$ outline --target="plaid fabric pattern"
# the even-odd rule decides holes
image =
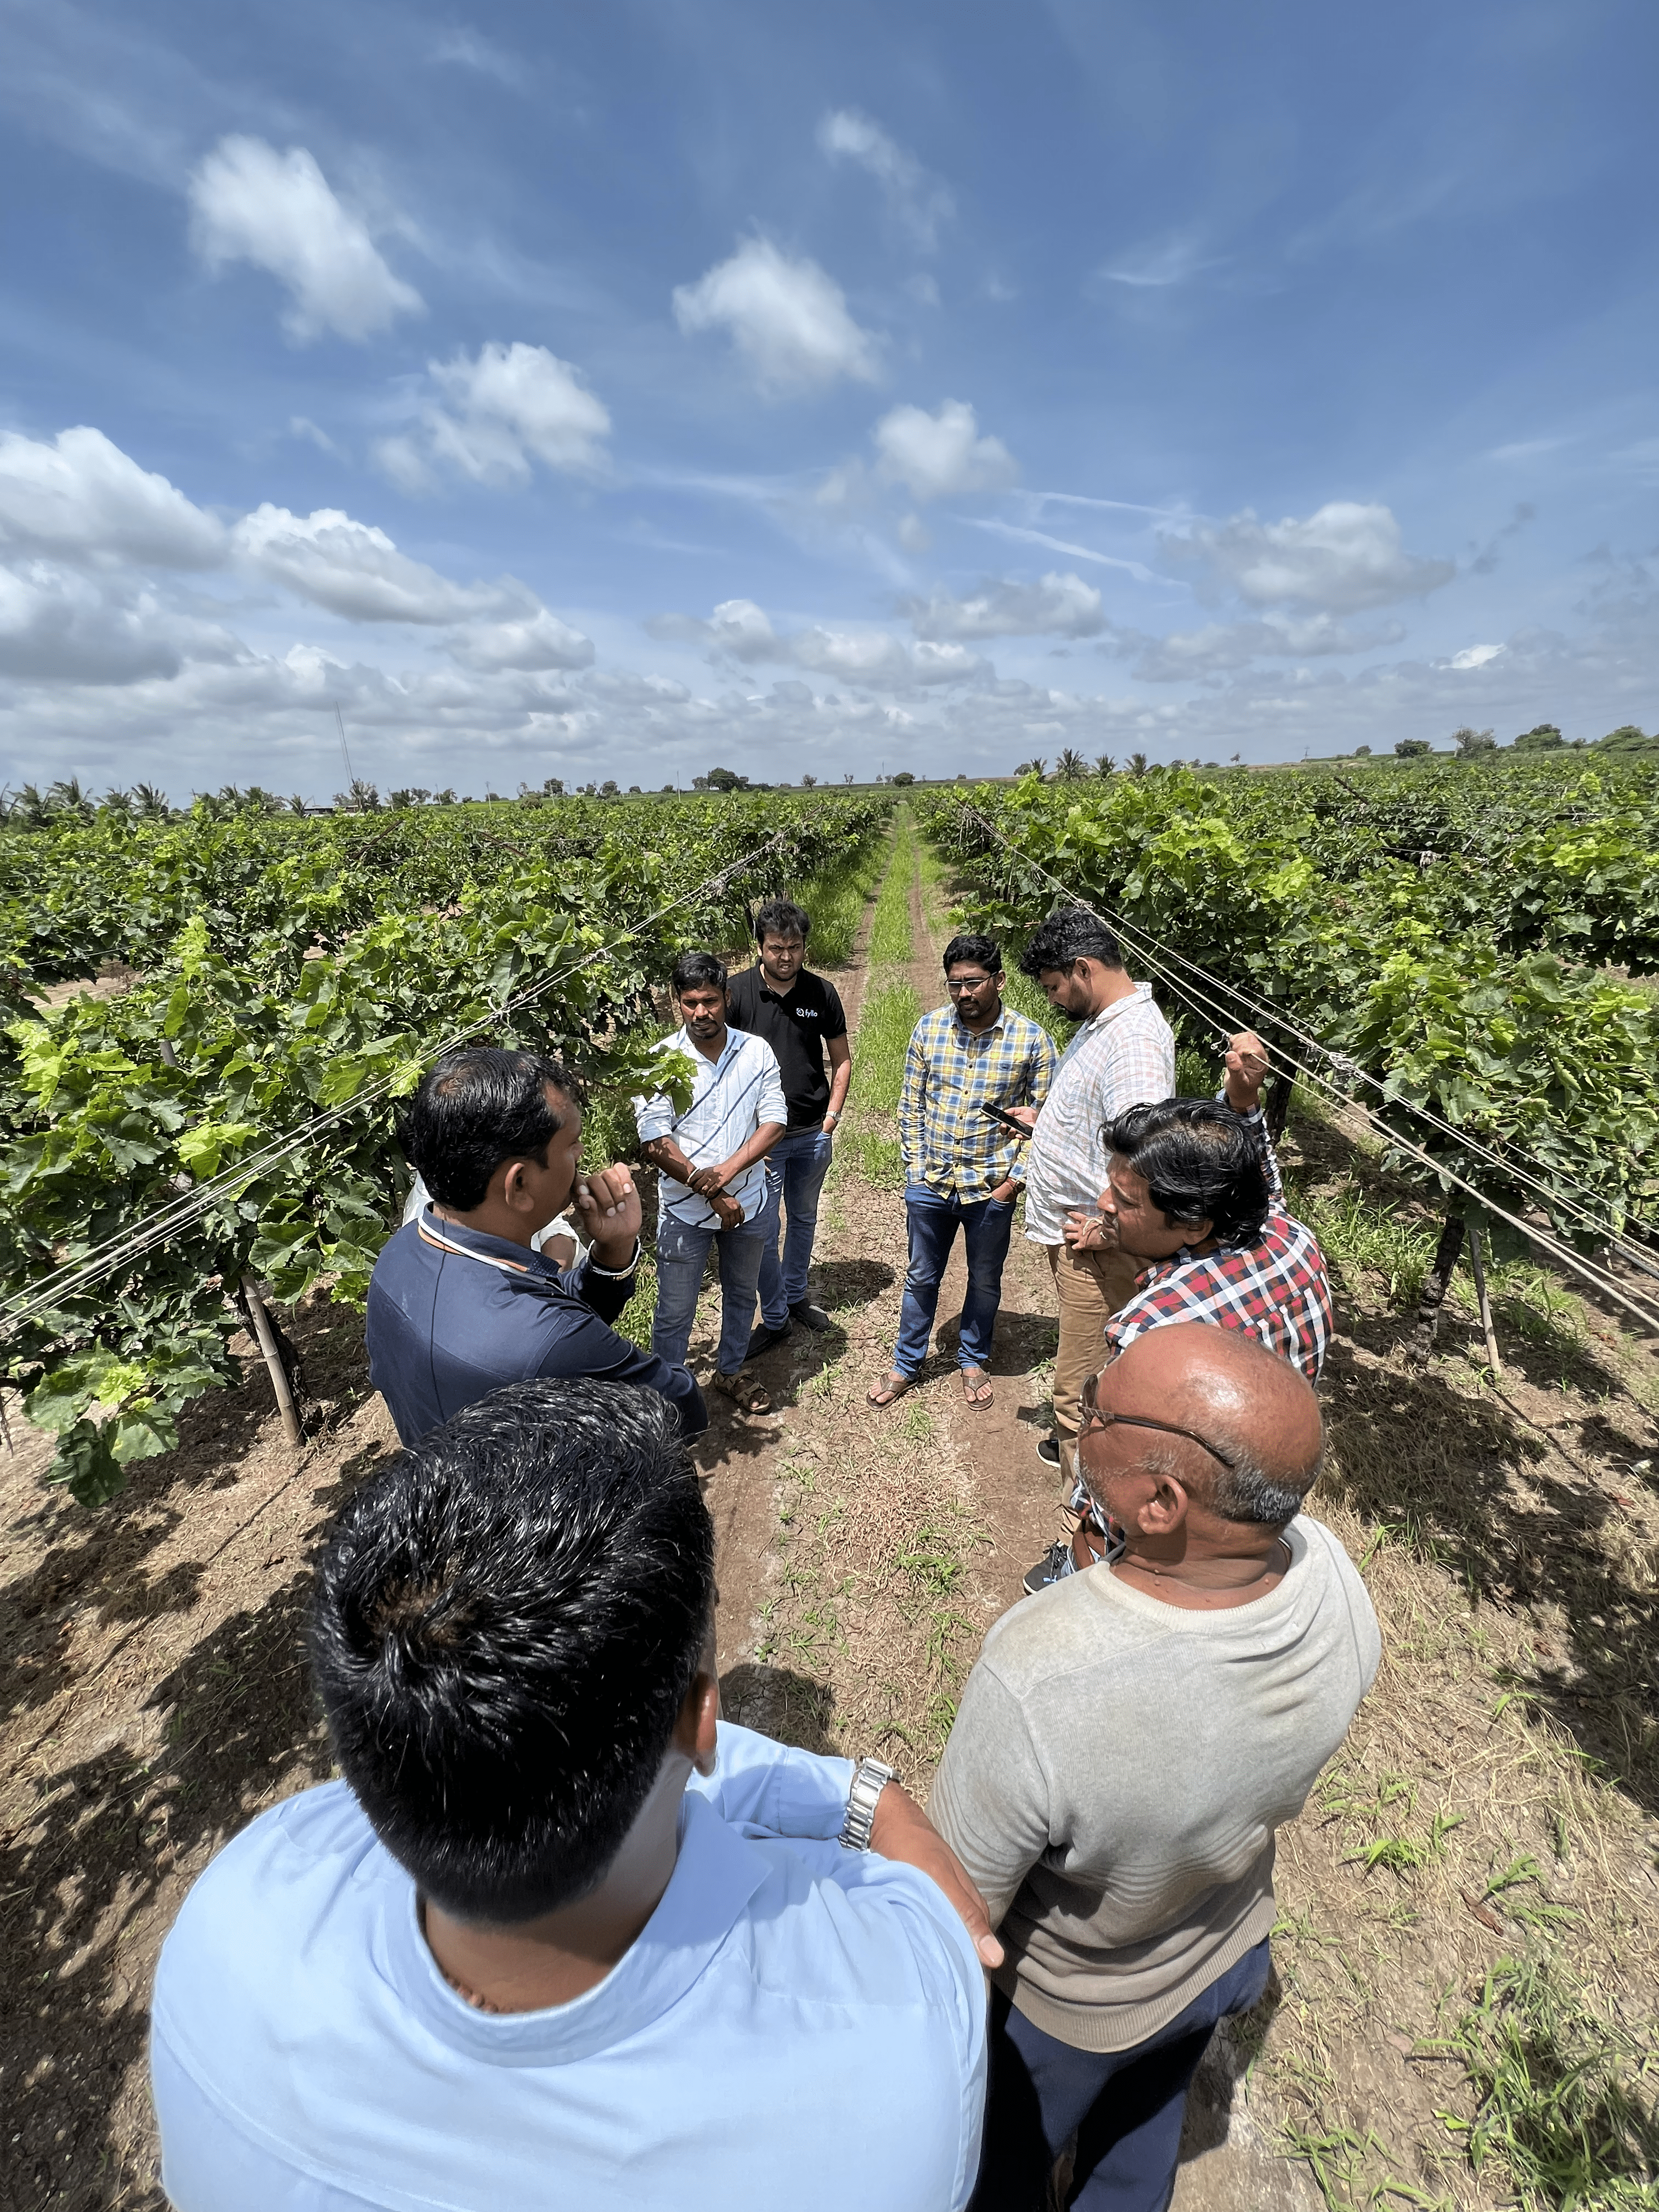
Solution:
[[[1316,1238],[1305,1226],[1277,1208],[1264,1224],[1260,1241],[1251,1247],[1224,1247],[1200,1258],[1179,1255],[1155,1264],[1139,1278],[1137,1293],[1107,1325],[1107,1340],[1116,1352],[1155,1326],[1194,1321],[1256,1334],[1266,1346],[1317,1382],[1335,1324],[1326,1267]]]
[[[1024,1182],[1018,1143],[1006,1130],[979,1110],[981,1104],[1042,1106],[1049,1091],[1056,1059],[1052,1042],[1039,1026],[1005,1005],[998,1021],[984,1032],[969,1031],[948,1004],[928,1013],[917,1024],[908,1046],[898,1116],[899,1138],[906,1179],[974,1203],[1005,1181]]]
[[[1076,1209],[1093,1213],[1107,1176],[1108,1154],[1100,1141],[1101,1126],[1136,1104],[1161,1101],[1174,1093],[1176,1042],[1167,1022],[1155,1004],[1149,983],[1137,984],[1133,995],[1109,1006],[1080,1027],[1061,1055],[1026,1158],[1026,1237],[1048,1246],[1062,1243],[1066,1214]]]

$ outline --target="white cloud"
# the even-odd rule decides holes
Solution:
[[[757,604],[746,599],[736,599],[717,605],[709,621],[676,612],[648,617],[644,625],[649,635],[666,641],[706,644],[715,654],[750,665],[787,659],[789,648],[774,629],[770,619]]]
[[[1197,237],[1185,234],[1136,250],[1118,264],[1104,264],[1096,272],[1097,279],[1136,289],[1164,289],[1182,284],[1203,270],[1220,264],[1218,257],[1204,257]]]
[[[534,614],[516,620],[472,623],[449,640],[449,649],[454,659],[466,667],[484,672],[507,669],[530,671],[579,669],[592,665],[595,649],[591,640],[542,607]]]
[[[875,122],[854,109],[828,112],[818,125],[817,143],[829,158],[850,160],[866,170],[881,185],[890,214],[916,246],[927,252],[935,249],[939,225],[954,213],[954,202],[949,191]]]
[[[95,428],[82,426],[64,429],[50,444],[13,433],[0,436],[0,545],[103,562],[124,560],[185,568],[211,568],[223,558],[225,535],[221,523],[193,505],[162,476],[145,471]]]
[[[529,596],[520,586],[458,586],[432,568],[400,553],[387,533],[336,509],[319,509],[303,518],[267,501],[237,524],[234,535],[237,556],[248,568],[300,597],[351,621],[443,624],[518,609]]]
[[[847,684],[880,690],[905,690],[914,686],[970,682],[989,673],[989,665],[959,645],[924,643],[909,646],[885,631],[841,631],[814,626],[789,640],[796,665]]]
[[[1479,644],[1457,651],[1444,665],[1455,671],[1468,671],[1481,668],[1506,651],[1504,644]]]
[[[1210,624],[1196,631],[1173,633],[1160,638],[1134,637],[1126,632],[1121,644],[1123,651],[1139,650],[1132,672],[1139,680],[1154,682],[1188,681],[1243,669],[1259,659],[1287,656],[1301,659],[1358,653],[1400,643],[1407,633],[1397,621],[1358,631],[1326,613],[1306,617],[1280,617],[1224,624]]]
[[[343,458],[340,448],[333,439],[319,425],[304,415],[295,415],[289,418],[289,435],[313,445],[319,450],[336,459]]]
[[[1099,592],[1073,573],[1048,572],[1035,585],[1007,579],[986,580],[976,592],[961,599],[940,592],[927,598],[901,600],[899,611],[908,616],[919,639],[988,639],[999,636],[1048,635],[1078,639],[1099,635],[1107,627]]]
[[[878,375],[877,342],[850,317],[842,289],[817,263],[808,258],[791,259],[763,237],[746,240],[731,258],[712,268],[695,284],[675,288],[672,304],[678,325],[687,336],[724,327],[749,365],[759,390],[769,396],[831,383],[844,376],[872,382]]]
[[[1018,477],[1017,465],[1005,446],[996,437],[978,435],[975,410],[968,403],[946,398],[933,415],[915,405],[898,405],[878,422],[872,434],[879,457],[876,470],[884,481],[905,484],[918,501],[1008,488]]]
[[[0,569],[0,676],[28,682],[111,686],[177,675],[187,653],[197,659],[222,658],[234,647],[228,634],[210,624],[177,616],[148,590],[79,573],[36,559]]]
[[[991,672],[987,663],[957,643],[920,642],[912,646],[884,629],[847,630],[816,624],[790,634],[779,633],[764,611],[753,600],[736,599],[719,605],[708,622],[680,613],[653,617],[645,625],[650,635],[665,641],[705,645],[711,660],[733,660],[748,666],[769,663],[792,665],[850,684],[882,690],[908,690],[916,686],[975,681]]]
[[[1490,449],[1485,458],[1502,463],[1522,462],[1540,458],[1559,448],[1569,441],[1565,438],[1552,436],[1515,441]]]
[[[459,352],[452,361],[428,362],[428,374],[446,404],[423,401],[416,429],[378,441],[374,459],[396,483],[411,494],[431,489],[446,468],[482,484],[501,485],[526,483],[535,459],[552,469],[577,474],[596,474],[608,461],[603,443],[611,427],[608,409],[581,381],[580,372],[544,348],[526,343],[489,342],[473,358]]]
[[[456,27],[441,35],[429,55],[433,64],[459,66],[491,78],[512,89],[522,89],[527,72],[525,62],[491,43],[472,27]]]
[[[230,777],[325,798],[341,781],[331,702],[343,707],[356,766],[381,785],[451,783],[471,792],[560,773],[570,782],[608,776],[653,787],[724,761],[757,779],[794,781],[807,768],[827,783],[885,764],[929,773],[1005,774],[1015,760],[1070,744],[1085,752],[1277,760],[1419,735],[1446,744],[1457,725],[1474,720],[1513,732],[1536,722],[1543,697],[1570,737],[1593,737],[1643,714],[1659,675],[1659,595],[1637,575],[1615,580],[1616,599],[1577,634],[1516,633],[1496,661],[1462,672],[1409,659],[1371,666],[1350,678],[1331,661],[1243,672],[1159,699],[1127,682],[1112,693],[1065,690],[989,673],[955,684],[938,708],[919,681],[885,695],[843,678],[684,684],[621,669],[477,672],[448,662],[392,670],[305,639],[271,651],[228,642],[182,649],[178,673],[107,683],[0,680],[0,744],[9,780],[46,781],[72,771],[94,785],[149,777],[182,798],[193,782],[214,787]]]
[[[1144,584],[1161,581],[1142,562],[1115,556],[1029,526],[1012,524],[999,518],[964,517],[972,526],[1016,542],[1033,544],[1073,558],[1125,571]]]
[[[275,275],[292,295],[283,325],[295,342],[308,342],[329,331],[357,343],[386,328],[400,314],[424,311],[421,295],[389,269],[362,220],[339,202],[309,150],[295,147],[282,154],[262,139],[233,135],[222,140],[193,172],[189,182],[192,245],[216,273],[232,262],[246,261]]]
[[[1195,525],[1188,532],[1161,533],[1162,549],[1174,564],[1196,568],[1210,590],[1225,587],[1257,605],[1303,605],[1342,613],[1385,605],[1423,595],[1449,582],[1456,572],[1453,562],[1415,556],[1404,550],[1400,526],[1389,507],[1334,501],[1308,518],[1265,525],[1248,508],[1219,526]]]

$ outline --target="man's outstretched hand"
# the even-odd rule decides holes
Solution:
[[[994,1967],[1003,1963],[1004,1948],[993,1930],[983,1899],[957,1855],[933,1826],[923,1811],[896,1780],[881,1789],[871,1831],[871,1848],[880,1856],[912,1865],[928,1875],[943,1891],[968,1929],[984,1966]]]

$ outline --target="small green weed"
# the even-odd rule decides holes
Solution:
[[[1478,2100],[1474,2122],[1443,2112],[1441,2123],[1460,2141],[1476,2174],[1495,2166],[1525,2212],[1651,2212],[1659,2183],[1659,2112],[1653,2092],[1659,2081],[1659,2038],[1651,2021],[1636,2033],[1591,2002],[1552,1953],[1501,1960],[1486,1978],[1478,2001],[1464,2012],[1449,2039],[1431,2047],[1462,2057]]]

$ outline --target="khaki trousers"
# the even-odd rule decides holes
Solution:
[[[1055,1282],[1060,1336],[1054,1364],[1053,1395],[1062,1469],[1068,1490],[1076,1473],[1076,1443],[1080,1421],[1080,1394],[1085,1378],[1105,1364],[1106,1349],[1103,1340],[1106,1322],[1132,1297],[1139,1268],[1135,1261],[1115,1250],[1079,1249],[1062,1243],[1045,1247]]]

